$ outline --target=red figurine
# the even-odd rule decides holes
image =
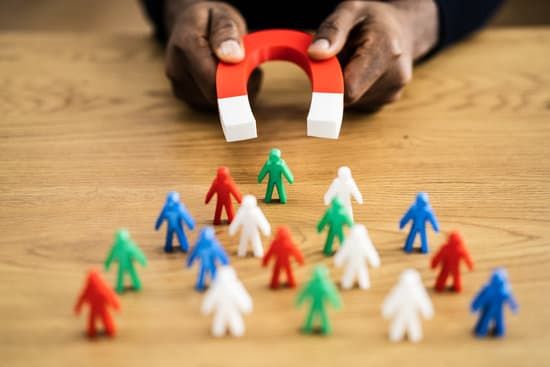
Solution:
[[[279,288],[279,280],[281,268],[284,268],[287,278],[287,285],[294,288],[296,284],[290,263],[290,258],[293,257],[300,265],[304,265],[304,258],[300,250],[293,242],[288,227],[282,226],[277,229],[275,237],[271,244],[269,249],[265,255],[262,262],[262,266],[267,266],[272,256],[275,256],[275,264],[273,270],[270,286],[273,290]]]
[[[114,322],[108,310],[109,305],[116,310],[120,310],[120,303],[118,298],[114,292],[101,277],[96,270],[91,270],[88,274],[85,288],[79,297],[74,309],[75,313],[80,314],[83,303],[88,303],[90,310],[88,321],[88,328],[87,333],[90,338],[96,336],[96,319],[100,317],[104,326],[106,334],[114,337],[116,330]]]
[[[234,215],[233,205],[231,199],[231,194],[236,199],[238,203],[241,203],[242,196],[232,178],[229,172],[229,169],[225,167],[219,167],[217,171],[217,175],[212,184],[205,198],[205,204],[208,204],[212,198],[214,194],[217,194],[217,200],[213,224],[217,225],[221,224],[221,218],[222,208],[225,208],[228,219],[228,223],[232,222]]]
[[[452,231],[448,237],[447,243],[443,244],[439,250],[432,259],[431,268],[434,269],[441,263],[441,269],[436,281],[435,288],[436,291],[440,292],[444,290],[448,276],[451,275],[453,278],[453,291],[460,292],[462,288],[460,269],[460,263],[463,259],[471,271],[473,268],[473,262],[461,236],[457,231]]]

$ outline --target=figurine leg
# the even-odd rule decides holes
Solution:
[[[437,278],[435,286],[435,290],[439,292],[442,292],[445,288],[445,287],[449,272],[446,266],[443,266]]]
[[[404,336],[405,330],[405,325],[404,321],[400,316],[396,316],[390,325],[389,336],[390,341],[395,342],[402,340]]]
[[[189,246],[186,235],[185,234],[182,227],[180,226],[179,225],[176,229],[177,237],[178,235],[178,240],[180,244],[180,247],[183,252],[187,252],[189,247]]]
[[[339,241],[340,246],[342,245],[344,241],[344,237],[343,230],[341,227],[339,230],[335,231],[336,233],[336,235]]]
[[[285,270],[287,278],[287,285],[290,287],[294,288],[296,285],[294,277],[290,264],[288,264],[285,268]]]
[[[239,337],[243,335],[244,335],[245,328],[244,323],[242,318],[239,313],[235,313],[229,316],[229,328],[233,336]]]
[[[136,270],[134,266],[130,266],[129,270],[130,278],[131,276],[132,283],[134,290],[140,290],[142,289],[142,285],[141,281],[138,276]]]
[[[216,337],[222,337],[225,333],[226,318],[224,313],[220,312],[217,312],[214,317],[214,319],[212,325],[212,334]]]
[[[272,196],[274,184],[275,183],[269,182],[268,183],[265,196],[264,198],[264,202],[266,203],[270,203],[272,199]]]
[[[105,330],[106,334],[110,336],[114,336],[115,334],[115,325],[111,315],[110,314],[107,310],[103,310],[101,317]]]
[[[327,256],[331,256],[332,254],[332,250],[334,239],[335,234],[334,233],[332,230],[329,230],[325,243],[325,245],[323,251],[324,255]]]
[[[321,309],[319,313],[320,314],[321,324],[321,332],[324,334],[328,334],[332,333],[332,329],[327,313],[325,309]]]
[[[262,258],[264,254],[263,248],[259,232],[256,232],[253,236],[251,241],[254,255],[255,257]]]
[[[422,338],[422,330],[419,319],[417,317],[413,317],[408,320],[407,330],[408,328],[408,337],[411,342],[419,342]]]
[[[475,329],[475,334],[480,337],[485,337],[488,333],[488,329],[490,320],[489,315],[486,309],[483,309],[476,324]]]
[[[222,204],[219,199],[216,204],[215,213],[213,223],[214,225],[218,225],[221,224],[221,223]]]
[[[124,274],[123,267],[119,265],[116,284],[116,289],[115,289],[117,293],[122,293],[124,290]]]
[[[169,253],[173,251],[173,243],[172,245],[173,237],[173,229],[170,227],[168,227],[166,234],[166,238],[165,242],[164,251],[167,253]]]
[[[306,317],[306,319],[304,324],[302,328],[302,331],[307,333],[311,333],[313,330],[313,325],[314,317],[316,312],[314,308],[310,308],[310,309]]]
[[[277,263],[274,267],[271,280],[270,287],[273,289],[277,289],[279,286],[280,268],[280,267]]]
[[[505,334],[505,328],[504,319],[504,315],[500,314],[502,315],[498,315],[495,319],[495,336],[500,337],[504,336]]]
[[[203,265],[199,268],[199,272],[197,280],[195,287],[196,290],[201,291],[205,289],[205,283],[206,269]]]
[[[364,290],[370,288],[370,281],[369,274],[367,269],[365,265],[358,267],[357,274],[359,288]]]
[[[459,292],[461,292],[462,288],[462,281],[460,271],[457,269],[458,270],[453,273],[453,287],[454,291]]]
[[[92,308],[89,313],[88,318],[88,322],[87,333],[88,337],[95,337],[96,333],[96,329],[95,322],[96,314],[94,309]]]
[[[428,243],[427,238],[426,229],[424,228],[420,231],[421,241],[421,252],[424,253],[428,253],[429,251]]]
[[[412,227],[408,235],[406,241],[404,248],[404,251],[408,253],[411,253],[413,250],[414,239],[415,239],[417,232]]]
[[[352,266],[348,266],[344,273],[344,274],[341,281],[341,285],[343,289],[351,289],[353,285],[354,278],[356,271],[355,272],[356,269]]]
[[[237,253],[238,256],[241,257],[245,257],[247,252],[248,236],[246,235],[244,229],[241,234],[238,248]]]
[[[283,185],[282,181],[280,181],[276,183],[276,186],[278,194],[280,201],[280,203],[284,203],[283,204],[287,202],[287,197],[284,185]]]
[[[228,223],[231,223],[234,217],[234,210],[233,206],[231,202],[229,202],[224,205],[228,220]]]

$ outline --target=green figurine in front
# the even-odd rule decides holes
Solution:
[[[332,332],[325,305],[325,301],[330,302],[336,310],[342,307],[342,303],[340,297],[336,288],[330,278],[328,269],[322,265],[317,265],[310,280],[303,288],[298,295],[296,301],[296,305],[299,306],[304,303],[310,297],[311,302],[308,314],[307,314],[305,323],[302,328],[302,332],[307,333],[313,333],[313,322],[316,316],[320,319],[320,332],[323,334],[328,334]]]
[[[109,270],[110,266],[113,261],[117,261],[119,265],[115,291],[121,294],[124,290],[124,277],[127,272],[129,274],[132,282],[133,289],[139,290],[143,287],[138,276],[133,262],[134,260],[138,261],[141,265],[146,266],[147,260],[145,256],[141,250],[131,238],[129,232],[125,229],[118,229],[115,235],[115,241],[105,262],[105,269]]]
[[[272,201],[272,197],[274,186],[276,186],[279,197],[281,203],[287,203],[287,198],[282,178],[284,176],[291,185],[295,181],[292,173],[281,156],[281,150],[274,148],[270,151],[268,161],[265,163],[258,176],[258,183],[261,183],[267,174],[269,174],[268,184],[264,200],[267,204]]]
[[[334,238],[337,237],[341,245],[344,239],[343,229],[346,224],[349,228],[353,225],[353,221],[349,215],[346,208],[338,198],[334,197],[324,215],[317,226],[317,232],[321,233],[328,224],[329,228],[323,252],[326,256],[332,255]]]

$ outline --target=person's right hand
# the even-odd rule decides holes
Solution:
[[[240,62],[244,57],[244,50],[241,37],[246,33],[246,23],[240,13],[234,8],[226,3],[214,1],[195,1],[173,0],[167,1],[166,12],[167,24],[170,36],[166,52],[166,73],[171,82],[172,88],[175,95],[193,107],[207,110],[216,108],[217,103],[216,90],[216,70],[218,61],[233,63]],[[249,78],[248,87],[249,95],[252,100],[259,90],[262,75],[260,70],[256,69]]]

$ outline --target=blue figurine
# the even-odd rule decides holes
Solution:
[[[172,244],[174,232],[176,232],[182,251],[187,252],[189,247],[188,242],[183,229],[185,223],[192,231],[195,226],[195,222],[185,207],[180,201],[180,195],[176,192],[169,192],[163,208],[155,224],[155,229],[158,231],[165,219],[167,223],[166,241],[165,242],[164,251],[168,253],[173,251],[173,246]]]
[[[201,230],[198,240],[187,258],[187,267],[191,267],[195,261],[200,259],[199,273],[195,287],[197,290],[201,291],[206,288],[205,283],[206,277],[209,272],[212,281],[216,276],[216,272],[217,262],[223,265],[229,264],[229,258],[222,246],[216,238],[214,230],[212,227],[206,227]]]
[[[435,232],[439,233],[439,225],[432,208],[429,203],[428,194],[422,192],[417,194],[416,200],[401,219],[399,225],[401,231],[406,226],[408,222],[412,220],[412,224],[404,248],[404,252],[411,253],[413,250],[413,245],[417,234],[420,233],[421,241],[421,253],[428,253],[429,249],[426,232],[426,221],[430,222]]]
[[[508,278],[506,270],[502,268],[497,268],[492,274],[490,280],[475,297],[471,305],[471,312],[480,312],[479,317],[474,330],[476,336],[483,337],[489,333],[489,328],[492,322],[494,323],[494,335],[499,337],[504,336],[505,330],[503,309],[506,302],[514,314],[518,309],[518,305],[513,296],[508,282]]]

